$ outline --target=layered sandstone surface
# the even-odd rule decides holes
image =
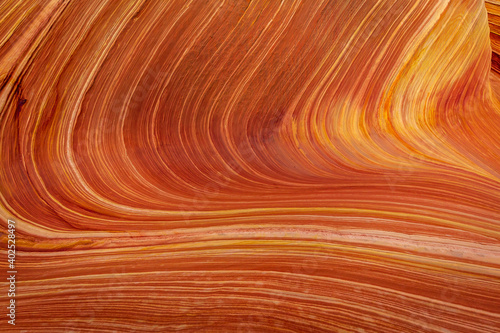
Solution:
[[[500,38],[500,2],[491,0],[324,0],[233,0],[148,0],[7,0],[0,2],[0,219],[3,244],[7,244],[7,219],[16,221],[17,271],[16,326],[8,325],[2,311],[1,331],[22,332],[500,332]],[[1,275],[5,282],[7,267],[6,246],[2,246]],[[0,305],[7,305],[7,283],[1,282]]]

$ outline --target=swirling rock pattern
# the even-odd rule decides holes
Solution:
[[[16,220],[18,284],[16,327],[0,323],[8,331],[39,332],[500,332],[500,83],[498,55],[499,2],[490,0],[395,0],[291,1],[237,0],[231,1],[7,0],[0,3],[0,210],[4,245],[7,219]],[[6,272],[7,259],[0,261],[1,272]],[[6,304],[6,292],[0,292],[0,299]]]

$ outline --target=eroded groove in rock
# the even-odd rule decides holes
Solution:
[[[7,273],[8,218],[16,222],[16,327],[2,321],[7,330],[38,332],[137,332],[141,331],[232,332],[500,332],[500,152],[499,1],[481,0],[223,1],[110,1],[5,1],[0,4],[0,211],[2,230],[2,275]],[[1,292],[1,305],[10,302],[6,292]]]

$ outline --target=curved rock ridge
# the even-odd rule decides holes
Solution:
[[[16,326],[2,319],[2,331],[21,332],[500,332],[500,1],[488,0],[291,0],[287,1],[103,0],[7,0],[0,3],[0,221],[2,232],[2,282],[7,275],[8,219],[16,222]],[[7,292],[1,292],[1,305],[8,305]]]

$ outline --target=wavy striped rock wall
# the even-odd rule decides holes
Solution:
[[[500,1],[496,0],[486,0],[486,7],[488,14],[488,19],[489,23],[491,40],[492,52],[492,68],[495,72],[500,73]]]
[[[7,219],[15,220],[17,255],[16,325],[7,325],[7,249],[2,245],[1,275],[2,332],[500,332],[500,77],[497,73],[499,1],[465,0],[295,0],[274,1],[254,0],[148,0],[5,0],[0,3],[0,210],[3,245],[7,244]]]

